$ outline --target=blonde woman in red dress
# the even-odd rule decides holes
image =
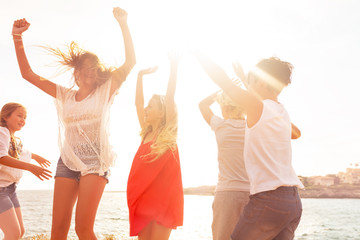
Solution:
[[[171,69],[166,96],[157,95],[153,95],[149,102],[148,106],[144,109],[143,85],[142,81],[143,75],[155,72],[157,68],[151,68],[140,71],[138,75],[136,94],[136,106],[139,122],[142,129],[141,133],[142,141],[133,161],[128,180],[127,191],[127,198],[129,210],[130,232],[130,236],[138,236],[138,240],[168,240],[172,230],[183,224],[183,207],[184,203],[180,164],[178,150],[176,142],[177,134],[177,112],[174,100],[179,57],[175,55],[169,55]]]

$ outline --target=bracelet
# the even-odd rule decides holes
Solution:
[[[14,40],[13,38],[14,42],[22,42],[22,38],[14,38]]]
[[[12,33],[13,36],[17,36],[22,37],[22,34]]]

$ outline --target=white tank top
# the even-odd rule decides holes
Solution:
[[[283,105],[271,100],[263,100],[263,112],[258,122],[249,129],[246,125],[245,138],[245,144],[244,148],[245,164],[250,183],[250,193],[253,194],[266,191],[273,190],[281,186],[296,186],[302,188],[304,187],[296,174],[292,166],[291,131],[291,122],[288,114]]]

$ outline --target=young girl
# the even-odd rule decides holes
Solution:
[[[135,55],[131,36],[127,24],[127,13],[119,8],[114,8],[113,13],[121,28],[124,39],[126,61],[122,66],[116,69],[107,69],[100,63],[98,58],[95,54],[82,50],[74,43],[70,44],[68,53],[64,53],[57,49],[48,49],[60,58],[60,63],[69,68],[74,68],[73,77],[79,90],[67,89],[39,76],[32,71],[26,57],[22,40],[22,33],[27,30],[30,24],[24,19],[15,21],[13,28],[13,37],[18,61],[22,77],[56,99],[56,106],[58,111],[59,125],[59,135],[60,157],[56,171],[53,207],[51,239],[66,239],[70,227],[72,212],[75,202],[77,201],[75,217],[75,230],[79,238],[88,240],[96,239],[93,227],[98,206],[106,184],[108,180],[109,168],[113,164],[115,156],[112,151],[108,138],[108,124],[110,107],[118,90],[135,64]]]
[[[154,95],[150,100],[148,106],[144,109],[143,85],[142,80],[143,75],[154,72],[156,68],[145,69],[139,72],[138,76],[136,92],[136,106],[139,123],[142,129],[141,133],[142,141],[133,161],[128,180],[127,191],[127,198],[129,210],[130,230],[130,236],[134,236],[138,235],[139,240],[165,240],[169,238],[172,229],[182,225],[183,221],[183,194],[181,173],[178,150],[176,142],[177,134],[177,112],[174,99],[176,84],[178,62],[179,60],[177,56],[169,55],[171,69],[166,96]]]
[[[243,154],[244,146],[245,124],[246,124],[244,110],[236,105],[224,92],[216,92],[203,100],[198,104],[203,117],[215,133],[218,147],[218,160],[219,172],[217,184],[212,207],[213,209],[212,235],[214,240],[230,239],[231,234],[243,210],[249,199],[249,193],[250,187],[248,177],[245,168],[244,158]],[[223,118],[215,115],[212,111],[210,107],[216,99],[221,108]]]
[[[51,177],[51,172],[43,167],[47,167],[50,166],[50,162],[40,156],[23,149],[20,139],[14,136],[15,132],[20,130],[25,125],[26,117],[26,109],[21,105],[17,103],[8,103],[3,106],[0,113],[0,196],[0,227],[4,234],[4,240],[16,240],[22,237],[24,233],[24,228],[20,206],[16,192],[16,185],[19,181],[22,175],[22,170],[28,170],[41,180],[48,179]],[[33,159],[37,161],[41,167],[28,163]]]

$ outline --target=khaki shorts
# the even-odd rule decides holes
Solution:
[[[213,211],[213,215],[212,230],[213,240],[229,240],[232,233],[239,219],[244,207],[249,201],[249,192],[243,191],[220,191],[215,193],[214,200],[212,205]]]

